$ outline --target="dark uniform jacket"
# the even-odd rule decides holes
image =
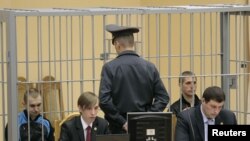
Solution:
[[[124,51],[117,56],[117,58],[105,64],[102,69],[100,87],[99,95],[100,101],[100,108],[105,112],[105,117],[108,121],[110,125],[112,133],[116,131],[121,130],[123,125],[126,121],[127,112],[142,112],[149,111],[156,112],[163,111],[166,107],[169,101],[169,97],[167,92],[156,68],[153,63],[151,63],[141,58],[133,51]]]
[[[182,94],[182,98],[181,98],[173,103],[170,107],[170,111],[174,113],[173,114],[177,115],[178,114],[184,109],[189,108],[187,107],[191,107],[191,104],[185,100],[185,99]],[[200,104],[201,104],[201,102],[197,95],[195,93],[194,97],[195,95],[194,99],[195,103],[194,101],[194,106],[196,106]],[[180,110],[181,105],[182,107]]]
[[[84,132],[84,130],[81,121],[81,116],[78,116],[71,119],[72,120],[67,121],[62,124],[61,129],[60,137],[59,141],[85,141]],[[96,118],[92,125],[91,132],[91,140],[94,141],[95,141],[95,135],[100,134],[110,134],[108,126],[108,122],[104,119],[99,117],[96,117]]]
[[[177,116],[177,122],[175,132],[175,141],[204,141],[204,124],[202,115],[201,111],[200,106],[196,106],[179,113]],[[237,122],[236,117],[234,113],[228,110],[224,109],[222,109],[219,114],[215,119],[215,125],[223,125],[221,124],[228,125],[232,125],[237,124]]]

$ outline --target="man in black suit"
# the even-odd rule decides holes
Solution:
[[[211,125],[232,125],[237,124],[237,122],[235,114],[229,110],[223,109],[223,107],[225,100],[225,95],[223,91],[220,87],[214,86],[213,86],[206,88],[203,94],[202,101],[201,105],[182,111],[177,117],[177,122],[175,132],[175,141],[207,141],[207,135],[208,131],[207,130],[208,124]]]
[[[60,141],[95,141],[95,135],[98,134],[110,134],[109,130],[108,123],[105,119],[102,118],[97,116],[97,115],[99,108],[99,102],[98,98],[94,93],[90,92],[83,92],[78,99],[78,107],[80,114],[80,116],[75,117],[70,120],[63,123],[61,127]],[[88,128],[90,128],[91,135],[90,140],[88,138]]]

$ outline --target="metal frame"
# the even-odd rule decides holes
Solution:
[[[0,9],[0,22],[5,22],[7,27],[6,30],[7,36],[7,41],[6,45],[8,50],[7,52],[8,56],[7,61],[7,66],[8,76],[7,81],[8,91],[8,120],[9,130],[8,128],[9,136],[9,140],[18,140],[17,121],[17,83],[17,65],[16,32],[16,17],[21,16],[82,16],[89,15],[87,16],[102,15],[108,15],[131,14],[160,14],[165,13],[169,14],[178,13],[188,13],[211,12],[220,12],[221,25],[221,41],[222,39],[221,47],[223,54],[221,55],[222,65],[222,74],[228,74],[230,66],[229,59],[230,50],[229,49],[229,18],[230,14],[234,14],[238,12],[244,13],[245,15],[249,15],[250,11],[250,5],[194,5],[190,6],[177,6],[155,7],[134,7],[114,8],[110,7],[90,8],[81,8],[69,9],[65,8],[41,9]],[[229,94],[229,86],[230,80],[226,75],[222,77],[222,87],[226,94]],[[226,100],[225,107],[229,107],[229,99]],[[104,48],[106,48],[105,41],[104,42]],[[105,37],[105,34],[102,35]],[[106,61],[104,58],[104,62]]]

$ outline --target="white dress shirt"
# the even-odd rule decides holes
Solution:
[[[92,123],[89,125],[87,124],[82,117],[81,115],[81,121],[84,133],[84,135],[85,141],[86,141],[87,133],[87,129],[85,129],[89,126],[92,128],[92,124],[94,123]]]

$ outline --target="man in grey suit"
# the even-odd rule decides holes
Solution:
[[[60,141],[95,141],[95,135],[98,134],[110,134],[109,130],[108,123],[105,119],[102,118],[97,116],[97,115],[99,108],[99,100],[97,96],[94,93],[90,92],[83,92],[78,99],[78,107],[80,114],[80,116],[74,117],[74,118],[63,123],[61,127]],[[88,136],[88,131],[89,133],[89,139]]]
[[[232,125],[237,124],[237,122],[235,114],[229,110],[223,109],[223,107],[225,100],[225,95],[223,91],[220,87],[214,86],[213,86],[206,88],[203,94],[202,101],[201,105],[197,106],[181,112],[178,116],[177,118],[177,122],[175,132],[175,141],[209,141],[207,140],[207,136],[208,130],[207,132],[208,125]]]

